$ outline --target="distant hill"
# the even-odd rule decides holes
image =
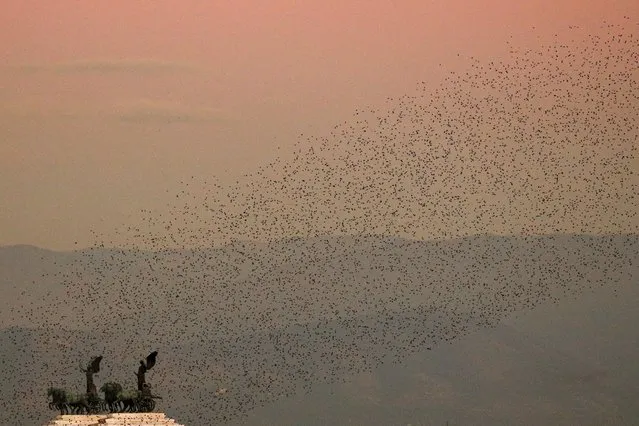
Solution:
[[[447,241],[427,242],[372,236],[284,240],[268,244],[237,243],[219,248],[157,252],[97,248],[61,253],[21,246],[0,248],[0,291],[11,296],[0,300],[0,366],[3,376],[0,424],[30,425],[53,416],[46,408],[46,387],[53,383],[80,390],[84,385],[77,365],[100,353],[105,356],[98,382],[114,379],[132,386],[138,360],[152,350],[159,349],[158,365],[147,377],[164,399],[159,407],[189,425],[233,422],[240,424],[325,424],[318,419],[331,419],[332,424],[390,424],[470,424],[595,424],[597,419],[628,415],[628,392],[636,392],[636,374],[628,353],[637,319],[631,303],[637,300],[639,236],[556,235],[533,237],[479,236]],[[222,398],[212,395],[220,386],[230,389]]]
[[[634,283],[627,283],[618,289],[602,288],[557,304],[543,306],[507,319],[494,329],[477,331],[451,344],[441,345],[431,351],[423,351],[413,355],[401,364],[383,366],[370,373],[363,373],[352,378],[348,383],[320,386],[309,395],[284,399],[277,404],[255,410],[247,419],[238,420],[234,425],[304,425],[315,426],[328,424],[415,425],[472,425],[624,425],[634,425],[639,414],[635,401],[639,392],[639,368],[636,362],[636,348],[639,344],[639,333],[631,325],[638,320],[639,287]]]

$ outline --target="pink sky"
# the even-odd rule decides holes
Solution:
[[[277,0],[259,1],[57,1],[11,0],[4,2],[0,22],[0,245],[22,243],[54,248],[67,248],[90,243],[89,228],[104,231],[127,220],[127,215],[144,208],[164,205],[164,192],[185,176],[230,178],[255,168],[292,145],[299,133],[321,133],[339,121],[347,120],[356,107],[379,105],[387,97],[410,92],[420,80],[437,81],[447,69],[454,67],[457,54],[491,57],[504,55],[507,39],[533,46],[537,36],[546,36],[576,24],[596,30],[603,20],[618,21],[625,15],[639,19],[639,2],[634,0],[602,1],[423,0],[417,1],[334,0],[308,1]]]

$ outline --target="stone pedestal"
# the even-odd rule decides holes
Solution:
[[[169,418],[163,413],[109,413],[111,414],[89,415],[60,415],[44,426],[100,426],[104,425],[123,426],[163,426],[167,425],[174,426],[185,426],[179,424],[174,420]]]
[[[45,426],[90,426],[98,423],[99,420],[105,417],[105,415],[58,415],[57,417],[49,422]]]
[[[166,417],[164,413],[112,413],[103,418],[98,420],[98,422],[93,426],[110,425],[114,425],[159,426],[169,425],[176,426],[184,426],[179,424],[174,420]]]

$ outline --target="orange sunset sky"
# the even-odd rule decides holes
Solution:
[[[411,92],[419,81],[438,82],[465,57],[498,58],[506,54],[506,41],[528,46],[576,24],[596,34],[603,21],[619,22],[626,16],[639,20],[638,0],[487,0],[427,0],[381,1],[373,0],[163,1],[77,1],[6,0],[0,14],[0,244],[31,244],[54,249],[67,249],[91,244],[90,229],[107,232],[141,209],[162,207],[184,177],[232,179],[277,156],[285,156],[300,134],[319,134],[351,116],[355,108],[380,104],[387,97]]]

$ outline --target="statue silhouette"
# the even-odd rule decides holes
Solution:
[[[80,367],[80,370],[85,373],[86,377],[86,394],[97,396],[98,395],[97,390],[93,380],[93,375],[99,372],[100,364],[103,357],[101,356],[97,356],[92,359],[87,366],[86,369]]]
[[[145,391],[145,383],[146,385],[145,377],[145,373],[149,370],[155,365],[157,353],[159,352],[155,351],[146,357],[146,362],[143,360],[140,361],[140,365],[136,374],[137,378],[138,388],[139,391]]]

